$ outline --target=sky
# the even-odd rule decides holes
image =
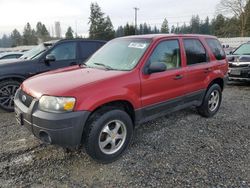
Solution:
[[[221,0],[187,0],[189,1],[181,0],[0,0],[0,37],[4,34],[10,34],[13,29],[17,28],[21,33],[25,25],[28,21],[34,29],[37,22],[40,21],[46,25],[47,29],[51,32],[53,31],[55,21],[61,22],[62,34],[64,34],[69,26],[80,35],[87,37],[89,28],[88,21],[90,13],[90,6],[91,2],[97,2],[104,13],[110,17],[115,29],[120,25],[124,25],[128,22],[129,23],[134,24],[134,18],[135,12],[133,8],[138,7],[139,8],[138,15],[138,23],[142,23],[146,22],[152,26],[160,27],[164,19],[167,18],[170,26],[184,23],[188,24],[192,15],[200,14],[201,19],[205,19],[206,16],[213,18],[215,14],[216,7]]]

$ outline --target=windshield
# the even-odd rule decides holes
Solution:
[[[42,53],[48,49],[48,46],[43,45],[45,44],[41,44],[37,46],[28,51],[21,56],[20,59],[34,59],[39,57]]]
[[[246,43],[248,44],[245,44],[241,45],[238,49],[237,48],[233,54],[236,55],[250,55],[250,43]]]
[[[114,70],[118,70],[125,71],[132,70],[138,63],[140,59],[148,47],[150,43],[151,40],[147,39],[126,39],[122,38],[124,39],[117,39],[113,40],[105,45],[98,51],[88,60],[84,63],[88,66],[93,67],[103,67],[107,69]]]

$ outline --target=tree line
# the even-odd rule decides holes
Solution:
[[[189,23],[178,24],[170,26],[166,17],[163,21],[160,28],[151,25],[147,23],[140,23],[137,28],[132,24],[128,23],[124,25],[121,25],[115,30],[109,16],[102,12],[101,7],[96,3],[91,3],[90,7],[89,28],[89,39],[109,40],[118,37],[139,34],[169,33],[186,34],[190,33],[214,35],[218,37],[243,37],[250,36],[250,0],[221,0],[221,1],[216,10],[217,14],[211,21],[208,16],[204,21],[197,15],[193,15]],[[34,45],[42,41],[46,41],[54,38],[49,33],[45,25],[40,22],[38,22],[35,29],[31,28],[31,24],[27,23],[22,34],[16,29],[13,30],[10,36],[4,35],[0,41],[0,47],[7,47],[23,45]],[[69,26],[65,34],[65,38],[74,38],[74,31]]]
[[[27,23],[25,26],[22,34],[16,29],[13,30],[9,36],[8,37],[5,33],[3,36],[0,40],[0,47],[14,47],[24,45],[36,45],[42,42],[50,40],[59,39],[51,36],[48,30],[44,24],[40,22],[39,21],[36,25],[36,29],[33,29],[30,24],[31,23]],[[66,34],[65,32],[65,37],[69,39],[75,38],[74,37],[74,33],[71,27],[68,27]]]

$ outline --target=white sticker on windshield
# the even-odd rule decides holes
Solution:
[[[147,46],[146,45],[145,43],[137,43],[134,42],[130,43],[128,47],[130,48],[134,48],[143,49]]]

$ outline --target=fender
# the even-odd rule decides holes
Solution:
[[[112,89],[107,89],[101,90],[101,94],[100,92],[97,92],[82,100],[78,100],[82,102],[76,106],[76,110],[84,110],[93,111],[99,107],[105,104],[116,101],[126,101],[130,103],[133,107],[135,109],[140,108],[141,104],[139,93],[138,94],[131,90],[127,88],[118,89],[120,90]],[[100,95],[102,96],[100,99]]]

